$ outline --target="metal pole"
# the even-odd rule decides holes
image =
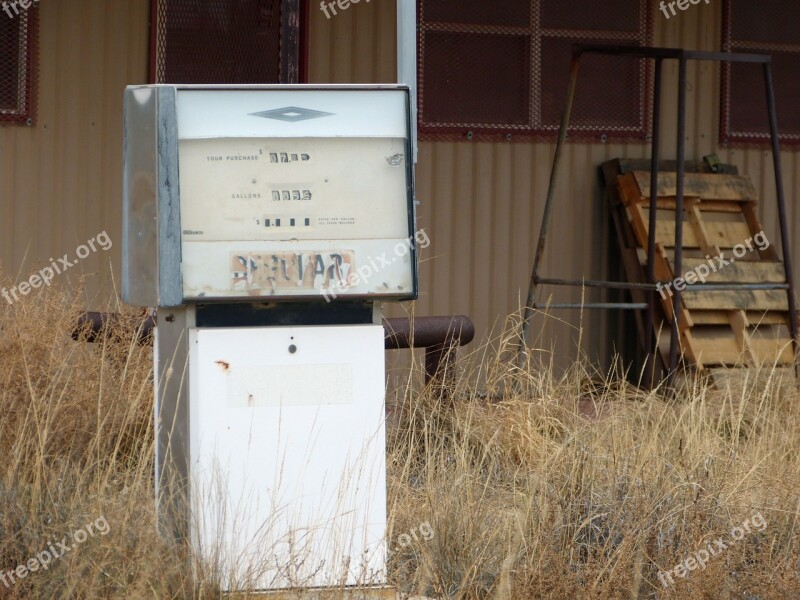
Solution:
[[[526,354],[530,323],[532,317],[539,269],[547,238],[551,216],[557,180],[557,174],[563,148],[565,142],[572,109],[576,86],[580,56],[580,50],[573,53],[569,85],[565,109],[562,118],[550,175],[549,184],[539,235],[524,313],[518,349],[517,366],[521,368]]]
[[[685,162],[685,146],[687,63],[685,55],[681,54],[679,61],[679,90],[677,136],[677,160],[675,225],[674,270],[675,275],[679,277],[682,271],[683,222],[684,196]],[[673,317],[670,342],[669,371],[668,377],[671,382],[677,368],[679,339],[679,324],[681,313],[681,291],[676,288],[673,297]],[[655,232],[651,232],[651,238]]]
[[[775,181],[784,268],[786,281],[788,285],[787,294],[790,328],[794,358],[796,363],[798,344],[798,321],[794,290],[792,259],[789,242],[781,163],[776,110],[771,69],[771,64],[768,62],[763,64],[768,107]]]
[[[583,279],[579,280],[537,277],[537,284],[542,284],[557,285],[579,287],[591,287],[626,290],[634,289],[645,290],[653,290],[657,289],[655,284],[642,283],[614,282],[608,281],[586,280]]]
[[[647,304],[645,303],[563,303],[534,305],[535,308],[550,309],[582,309],[580,310],[603,309],[632,310],[639,310],[646,309]]]
[[[546,284],[577,287],[591,287],[611,289],[636,290],[658,290],[657,284],[613,282],[589,280],[574,280],[545,278],[541,277],[537,279],[538,284]],[[705,291],[741,290],[785,290],[789,287],[787,283],[696,283],[687,285],[682,293]]]
[[[655,61],[651,155],[650,200],[648,247],[647,254],[647,284],[655,284],[655,267],[654,262],[656,243],[655,237],[657,213],[657,194],[660,151],[660,127],[662,72],[662,59],[658,57]],[[655,289],[647,294],[648,298],[645,319],[645,342],[646,360],[645,385],[648,389],[652,389],[654,381],[656,358],[656,346],[654,338],[654,329],[656,294]]]

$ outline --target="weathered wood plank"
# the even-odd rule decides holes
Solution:
[[[752,183],[748,177],[728,174],[686,173],[684,181],[684,195],[700,197],[706,200],[758,201],[757,193]],[[659,173],[657,196],[676,196],[677,173]],[[646,171],[632,171],[641,196],[650,197],[650,173]]]
[[[697,357],[697,361],[706,366],[713,365],[729,365],[746,364],[743,348],[739,346],[730,328],[726,327],[697,327],[692,329],[691,336],[692,353]]]
[[[766,336],[762,337],[757,334],[752,336],[748,340],[748,345],[754,356],[755,361],[754,366],[759,366],[763,364],[791,364],[793,361],[793,355],[791,341],[787,334],[785,337],[780,336],[770,337]]]
[[[606,182],[615,182],[617,176],[626,174],[632,171],[641,171],[650,172],[651,168],[651,161],[647,159],[623,158],[618,158],[607,161],[603,163],[602,167]],[[700,160],[698,161],[684,161],[684,168],[686,173],[712,173],[710,167],[707,162]],[[659,172],[676,172],[678,163],[674,160],[663,160],[658,162],[658,168]],[[716,173],[721,173],[738,174],[738,168],[734,165],[722,163],[718,165]]]
[[[787,296],[784,290],[727,290],[725,291],[685,291],[682,295],[683,304],[690,310],[739,310],[762,311],[788,311]]]
[[[788,313],[780,311],[759,312],[755,311],[746,311],[748,323],[753,326],[764,325],[772,325],[779,324],[788,326]],[[721,310],[698,310],[693,311],[691,315],[693,321],[695,325],[723,325],[729,322],[729,311]]]
[[[748,225],[744,222],[732,221],[704,221],[709,241],[721,249],[730,249],[737,245],[742,244],[751,237]],[[656,225],[656,242],[661,243],[667,248],[675,248],[675,225],[674,221],[659,220]],[[683,249],[691,249],[702,248],[691,223],[684,221],[683,226]],[[647,231],[647,210],[642,211],[644,221],[645,231]]]
[[[703,258],[682,258],[682,268],[687,272],[701,268],[702,272],[709,271],[708,275],[704,275],[706,282],[711,283],[733,282],[740,283],[785,283],[785,277],[783,264],[779,262],[767,261],[736,261],[719,268],[719,260],[712,258],[712,266],[709,265],[709,261]],[[727,256],[723,259],[729,261],[731,257]],[[702,269],[703,265],[707,269]]]
[[[733,213],[742,213],[742,203],[731,201],[710,201],[694,198],[698,206],[702,212]],[[674,211],[676,207],[676,200],[674,196],[657,197],[657,208],[660,210],[670,210]],[[642,196],[639,201],[643,206],[649,208],[650,202],[649,197]]]

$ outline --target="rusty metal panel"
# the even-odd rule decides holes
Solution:
[[[36,110],[36,103],[38,96],[38,35],[39,31],[38,20],[38,5],[34,4],[25,9],[13,3],[2,7],[9,17],[0,19],[0,55],[3,59],[0,63],[0,123],[17,123],[31,125],[35,122]]]
[[[448,2],[419,0],[418,26],[420,138],[429,141],[449,141],[476,140],[497,142],[507,140],[550,141],[557,133],[570,71],[563,66],[569,64],[573,42],[644,46],[652,45],[652,13],[647,0],[574,0],[570,3],[542,0],[532,3],[497,3],[486,5],[476,2]],[[652,74],[645,60],[622,60],[606,56],[587,56],[582,67],[581,91],[575,99],[570,135],[573,140],[611,139],[635,142],[646,138],[650,121],[648,113]]]

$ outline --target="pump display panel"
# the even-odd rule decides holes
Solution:
[[[416,297],[417,283],[412,166],[410,162],[410,106],[408,89],[398,86],[323,87],[295,86],[216,87],[140,86],[127,89],[126,114],[136,116],[135,103],[152,104],[152,115],[144,109],[141,121],[151,122],[155,140],[133,122],[126,129],[126,153],[150,154],[158,164],[151,192],[132,185],[137,173],[126,172],[126,250],[144,259],[123,261],[148,271],[157,304],[239,299],[251,300],[367,298],[408,299]],[[166,245],[155,257],[149,243]],[[126,169],[140,161],[127,160]]]

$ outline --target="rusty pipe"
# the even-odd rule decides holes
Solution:
[[[446,360],[452,347],[466,345],[474,339],[475,328],[470,318],[464,315],[419,317],[414,319],[406,318],[383,318],[385,337],[385,349],[426,348],[426,382],[430,381],[440,371],[442,360]],[[72,335],[73,339],[94,342],[112,333],[119,318],[119,314],[96,312],[85,312],[79,318]],[[152,315],[144,316],[139,337],[139,344],[152,343],[152,331],[156,324],[156,318]]]

